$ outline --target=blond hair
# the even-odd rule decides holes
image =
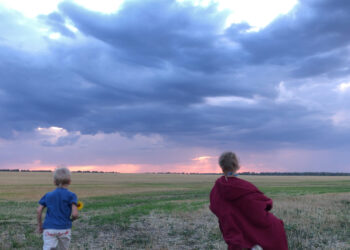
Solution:
[[[234,172],[238,170],[239,168],[239,164],[238,159],[235,153],[233,152],[223,152],[219,158],[219,161],[218,161],[221,168],[224,173],[229,172]]]
[[[53,175],[54,179],[54,183],[58,186],[60,186],[70,184],[71,178],[71,173],[69,169],[65,167],[58,167],[60,168],[56,168]]]

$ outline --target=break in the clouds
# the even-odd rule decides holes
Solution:
[[[222,150],[233,150],[239,152],[244,170],[265,171],[349,171],[350,161],[346,155],[350,145],[350,90],[349,45],[350,5],[349,1],[315,0],[300,1],[287,13],[279,16],[263,28],[256,29],[246,22],[226,24],[233,14],[214,3],[206,6],[194,5],[189,1],[159,0],[140,1],[124,1],[117,11],[108,14],[87,9],[71,1],[62,1],[52,13],[31,18],[0,5],[0,167],[51,166],[63,163],[74,166],[92,166],[110,169],[120,166],[135,171],[192,171],[217,171],[216,158]]]

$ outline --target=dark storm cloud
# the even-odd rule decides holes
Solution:
[[[295,69],[291,71],[291,76],[301,78],[308,77],[317,76],[322,74],[331,76],[336,75],[349,75],[349,69],[347,69],[346,65],[349,65],[349,53],[348,49],[342,49],[338,51],[333,51],[330,53],[317,55],[308,57],[303,60],[299,60]]]
[[[205,8],[195,7],[191,5],[183,5],[171,0],[159,1],[154,0],[150,1],[126,1],[121,10],[116,14],[106,15],[84,9],[70,2],[61,3],[59,9],[72,20],[79,30],[114,47],[119,55],[121,60],[150,67],[163,67],[169,64],[190,69],[211,72],[228,68],[234,68],[242,56],[239,50],[225,46],[219,33],[222,29],[228,14],[227,12],[218,12],[215,5]]]
[[[53,124],[62,125],[74,117],[82,115],[85,108],[82,102],[84,99],[84,89],[79,88],[78,82],[74,80],[76,76],[61,65],[59,61],[55,61],[55,56],[49,52],[45,50],[45,39],[37,39],[37,35],[29,29],[29,32],[25,33],[28,43],[26,46],[22,46],[16,44],[16,35],[9,36],[7,41],[0,45],[0,116],[1,120],[0,127],[0,136],[6,138],[12,137],[14,131],[31,131],[40,126],[52,126]],[[8,19],[8,23],[25,23],[26,19],[17,15],[14,20]],[[21,25],[18,30],[19,36],[23,35],[22,30],[26,28]],[[43,51],[36,51],[35,46],[40,47]],[[13,34],[16,29],[10,26]],[[4,32],[10,32],[5,29]]]
[[[258,32],[244,33],[238,36],[233,31],[232,39],[240,42],[245,49],[249,52],[252,60],[257,63],[265,62],[278,63],[289,63],[304,57],[311,56],[347,46],[350,41],[349,24],[350,26],[350,17],[348,14],[350,8],[349,1],[343,0],[337,1],[325,0],[321,1],[317,0],[306,0],[300,2],[289,14],[281,16],[265,28]],[[230,29],[228,33],[230,36]]]
[[[223,28],[228,13],[218,11],[214,5],[207,8],[190,6],[168,0],[164,1],[127,1],[117,13],[107,15],[87,10],[70,2],[61,3],[58,12],[39,17],[37,21],[42,25],[49,25],[53,32],[60,32],[65,38],[61,40],[50,40],[42,34],[28,33],[27,40],[31,41],[31,36],[38,38],[46,47],[43,51],[33,52],[7,42],[0,43],[0,97],[1,137],[11,137],[13,131],[31,131],[38,127],[59,126],[71,131],[79,131],[83,134],[109,133],[116,132],[129,136],[137,134],[160,134],[168,139],[186,144],[226,147],[231,143],[242,143],[249,147],[269,148],[287,144],[322,145],[322,141],[332,139],[334,145],[349,138],[342,132],[337,134],[332,126],[331,111],[310,108],[308,102],[301,103],[301,99],[308,98],[306,93],[298,99],[292,95],[299,95],[298,89],[287,89],[285,93],[278,88],[281,81],[303,85],[303,79],[312,76],[343,77],[348,75],[346,68],[348,61],[344,48],[349,42],[349,35],[345,31],[348,19],[343,10],[349,7],[344,0],[332,5],[329,1],[302,1],[292,13],[281,17],[259,32],[245,32],[251,27],[244,23],[232,25],[227,32]],[[46,146],[59,146],[70,145],[78,140],[78,136],[67,136],[55,142],[46,141]],[[17,16],[5,15],[6,22],[12,23],[13,32],[22,31],[23,27],[15,26]],[[69,20],[80,30],[76,35],[64,26]],[[220,103],[225,96],[232,97],[232,103],[227,105]],[[209,103],[207,97],[217,97],[217,103]],[[8,34],[8,27],[0,24],[1,30]]]

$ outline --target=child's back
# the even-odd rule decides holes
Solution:
[[[232,152],[224,152],[219,159],[219,164],[224,174],[225,175],[217,180],[210,194],[210,210],[218,217],[220,230],[221,230],[223,237],[227,244],[229,250],[248,249],[281,250],[288,250],[288,245],[283,223],[283,221],[274,216],[270,211],[272,208],[272,200],[267,197],[252,184],[247,181],[234,177],[239,167],[239,163],[236,155]]]
[[[44,224],[43,225],[43,229],[68,229],[72,227],[72,222],[70,218],[72,211],[72,204],[77,204],[77,196],[72,192],[65,188],[58,187],[54,190],[44,195],[38,203],[47,208],[47,210]]]
[[[255,245],[260,245],[265,250],[284,250],[288,249],[286,237],[282,221],[269,212],[272,208],[272,200],[267,197],[252,184],[244,180],[235,177],[227,178],[224,176],[217,180],[210,194],[210,210],[218,217],[222,234],[230,249],[234,249],[251,248]]]
[[[58,187],[54,190],[47,193],[40,199],[39,204],[40,204],[37,210],[38,230],[39,232],[43,233],[44,244],[43,249],[69,249],[72,221],[78,217],[77,202],[77,196],[72,192],[67,189],[70,183],[70,171],[66,168],[58,168],[54,174],[54,182]],[[41,219],[43,210],[46,206],[47,210],[44,224],[42,224]]]

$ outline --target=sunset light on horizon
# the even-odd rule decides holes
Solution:
[[[25,164],[18,166],[10,166],[10,169],[14,169],[36,171],[46,171],[44,170],[54,171],[58,167],[66,167],[73,171],[83,171],[90,172],[94,171],[103,172],[128,173],[163,173],[167,172],[176,173],[222,173],[221,169],[218,164],[216,157],[210,156],[200,156],[192,159],[192,164],[187,165],[181,164],[167,164],[163,165],[139,164],[127,164],[105,165],[67,165],[63,164],[57,165],[44,165],[39,161],[35,161],[30,164]],[[272,169],[268,169],[261,166],[247,165],[247,166],[241,164],[239,172],[261,172],[261,168],[265,171],[270,172],[275,171]]]

